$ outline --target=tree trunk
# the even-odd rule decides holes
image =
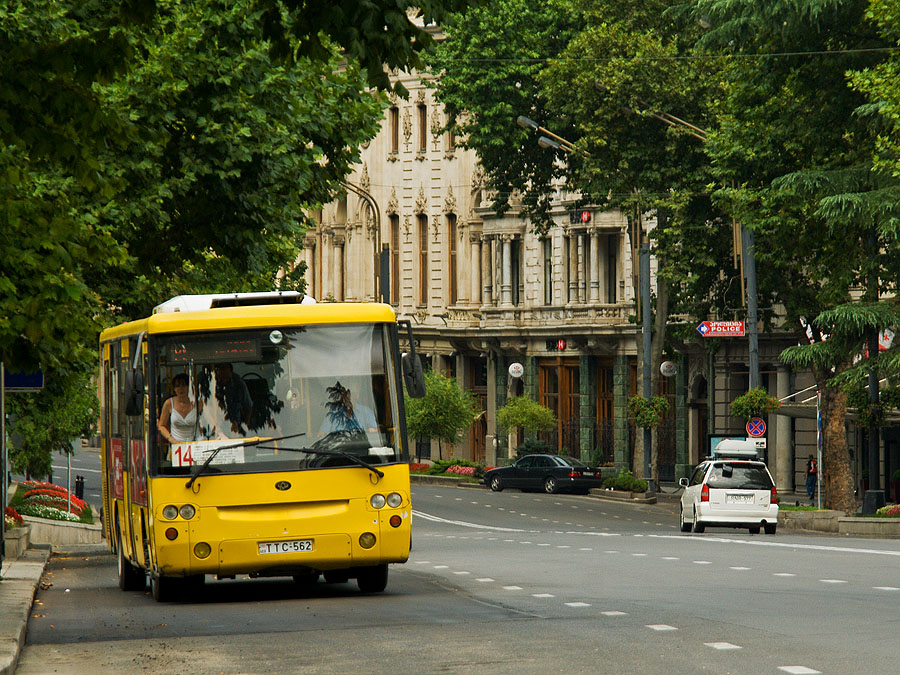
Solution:
[[[846,432],[846,395],[836,387],[828,386],[827,380],[819,380],[819,388],[822,393],[821,400],[821,412],[823,423],[823,466],[818,469],[824,472],[825,507],[852,515],[856,510],[856,505]]]

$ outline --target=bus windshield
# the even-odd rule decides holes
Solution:
[[[154,336],[150,351],[156,362],[157,377],[151,388],[157,422],[151,472],[157,475],[185,475],[215,453],[204,473],[236,473],[360,466],[400,461],[399,419],[394,401],[398,388],[385,324],[344,325],[332,324]]]

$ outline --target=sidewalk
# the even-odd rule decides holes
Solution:
[[[51,551],[47,549],[27,549],[19,559],[4,560],[0,576],[0,675],[14,674],[20,651],[24,645],[27,623],[35,594]]]

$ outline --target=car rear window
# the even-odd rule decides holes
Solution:
[[[710,488],[729,489],[747,489],[770,490],[773,484],[770,476],[765,466],[754,464],[728,463],[715,463],[712,468],[707,479],[707,483]]]

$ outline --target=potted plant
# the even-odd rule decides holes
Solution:
[[[749,420],[755,417],[765,417],[770,413],[776,411],[780,406],[780,401],[775,397],[769,395],[763,388],[754,388],[733,400],[730,407],[731,414],[735,417],[741,418]]]

